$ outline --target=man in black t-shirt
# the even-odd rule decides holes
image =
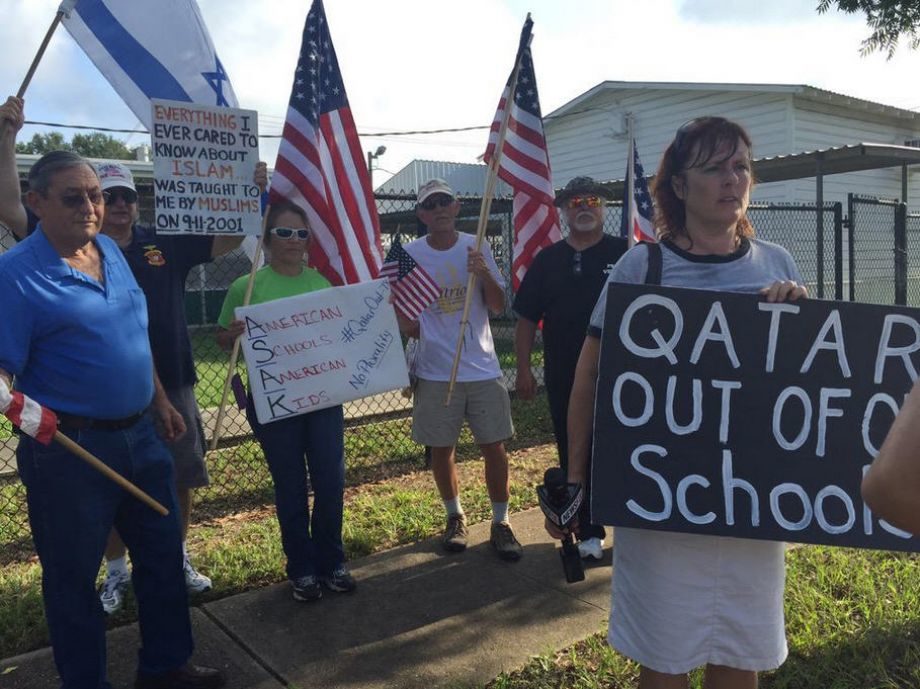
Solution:
[[[568,462],[567,420],[568,402],[577,362],[593,308],[607,279],[607,273],[627,249],[627,239],[605,235],[603,231],[605,200],[612,198],[609,191],[589,177],[576,177],[556,196],[555,205],[561,206],[569,232],[568,236],[537,254],[521,284],[512,307],[518,318],[515,333],[517,368],[516,395],[523,400],[532,399],[537,391],[531,364],[531,356],[538,323],[543,321],[544,377],[561,467],[566,471]],[[590,522],[588,499],[579,514],[579,550],[583,557],[602,558],[604,527]]]

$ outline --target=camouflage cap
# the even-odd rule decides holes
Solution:
[[[556,194],[554,205],[559,206],[572,197],[581,195],[586,196],[598,196],[608,200],[612,200],[614,196],[608,188],[602,184],[587,176],[581,176],[571,179],[561,191]]]

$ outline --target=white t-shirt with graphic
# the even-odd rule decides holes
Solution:
[[[460,232],[456,243],[449,250],[432,249],[424,236],[404,246],[409,255],[430,275],[440,288],[440,297],[420,314],[420,342],[417,363],[417,376],[422,379],[436,381],[449,381],[462,318],[469,274],[467,270],[467,247],[475,248],[475,236]],[[467,382],[493,379],[501,376],[501,370],[495,352],[482,282],[477,279],[470,309],[456,381]],[[481,249],[489,269],[496,281],[504,288],[504,281],[487,242],[483,242]]]

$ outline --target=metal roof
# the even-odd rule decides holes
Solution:
[[[684,82],[651,82],[605,81],[600,83],[561,106],[544,117],[544,126],[551,126],[554,119],[568,114],[604,91],[638,89],[636,90],[720,91],[766,93],[786,93],[811,101],[828,103],[857,110],[914,122],[920,122],[920,113],[909,110],[862,99],[806,85],[739,83]]]
[[[886,144],[860,143],[812,151],[762,158],[753,160],[754,176],[758,183],[765,183],[816,177],[820,172],[823,176],[868,170],[920,164],[920,148]],[[620,179],[604,182],[617,199],[622,197],[625,180]]]

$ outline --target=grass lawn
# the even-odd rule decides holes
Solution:
[[[799,689],[824,688],[847,689],[920,687],[920,560],[917,555],[813,546],[802,546],[787,552],[787,582],[785,602],[789,658],[777,671],[761,674],[761,689]],[[487,689],[624,689],[637,686],[638,666],[608,648],[605,630],[580,643],[555,653],[537,657],[522,669],[502,675],[486,685]],[[702,688],[702,672],[692,674],[690,688]]]
[[[192,600],[193,605],[284,580],[283,557],[273,506],[273,488],[258,444],[248,440],[237,446],[218,450],[208,455],[212,486],[195,492],[196,504],[189,539],[196,565],[213,578],[215,589]],[[404,543],[410,543],[439,533],[443,527],[443,507],[423,462],[423,449],[408,439],[409,419],[397,419],[346,430],[346,502],[343,536],[348,557],[352,559]],[[0,659],[49,644],[40,595],[40,566],[28,549],[30,538],[26,527],[5,530],[0,536]],[[536,505],[534,485],[542,480],[543,471],[557,460],[551,430],[545,397],[531,403],[513,401],[512,412],[518,434],[507,446],[512,454],[512,483],[511,510],[516,511]],[[484,485],[482,462],[467,430],[458,445],[459,467],[463,504],[472,521],[483,521],[491,512]],[[137,619],[133,600],[108,622],[112,626],[127,624]],[[21,507],[22,490],[18,485],[0,485],[0,502],[7,498]],[[403,436],[403,444],[381,446],[379,438]],[[382,462],[379,452],[390,451]]]

